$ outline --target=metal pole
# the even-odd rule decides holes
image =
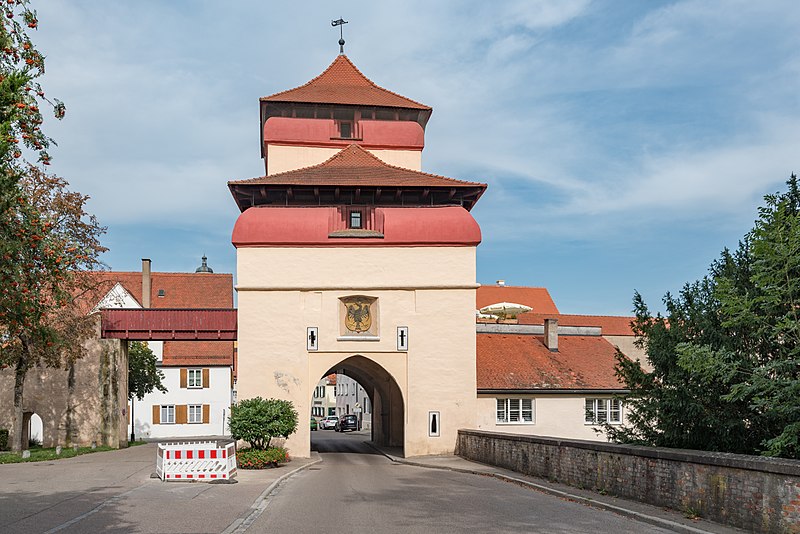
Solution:
[[[135,398],[131,398],[131,433],[130,438],[131,442],[135,442],[135,425],[134,408]]]

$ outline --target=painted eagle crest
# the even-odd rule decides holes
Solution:
[[[369,330],[371,324],[370,303],[362,300],[359,300],[345,304],[347,311],[345,321],[345,325],[348,330],[360,333]]]

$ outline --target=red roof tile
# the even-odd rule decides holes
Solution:
[[[558,310],[547,289],[538,287],[511,286],[483,285],[477,289],[476,296],[476,310],[490,305],[505,302],[520,304],[531,307],[534,313],[558,314]]]
[[[324,72],[302,86],[260,98],[263,101],[313,103],[380,106],[426,110],[431,110],[430,107],[402,96],[377,85],[361,73],[345,55],[339,55]]]
[[[477,389],[520,390],[562,389],[573,390],[600,389],[605,390],[619,390],[624,388],[615,376],[614,369],[616,348],[600,336],[559,336],[559,352],[552,352],[545,347],[542,336],[503,334],[477,334]]]
[[[214,341],[180,342],[168,341],[164,342],[162,366],[221,365],[229,366],[233,365],[234,349],[233,342]]]
[[[324,162],[316,165],[286,172],[239,181],[231,181],[227,184],[247,184],[328,186],[414,187],[479,187],[485,189],[487,184],[464,181],[428,173],[408,169],[387,164],[357,144],[351,144]]]
[[[606,316],[538,313],[534,312],[522,314],[517,317],[519,324],[544,324],[544,318],[557,318],[559,326],[567,326],[600,327],[603,336],[634,336],[631,326],[631,322],[636,318],[623,316]]]

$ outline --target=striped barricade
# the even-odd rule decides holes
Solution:
[[[235,452],[235,443],[222,443],[211,441],[200,442],[158,443],[156,470],[157,476],[163,480],[196,480],[229,479],[235,477],[237,472],[237,466]]]

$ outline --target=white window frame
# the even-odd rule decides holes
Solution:
[[[606,423],[614,425],[622,424],[623,420],[623,415],[622,400],[614,398],[586,398],[584,410],[584,423],[587,425],[597,425]]]
[[[502,398],[496,398],[496,424],[501,425],[530,425],[535,424],[535,399],[531,398],[516,398],[504,397]]]
[[[187,387],[194,389],[201,389],[204,387],[203,382],[203,370],[199,368],[192,368],[187,370]]]
[[[203,405],[199,404],[190,404],[187,408],[187,419],[189,424],[203,424]]]
[[[175,424],[175,405],[160,405],[160,424]]]

